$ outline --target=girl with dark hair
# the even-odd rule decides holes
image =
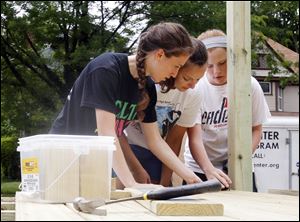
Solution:
[[[157,119],[160,131],[160,135],[168,144],[173,150],[177,154],[180,150],[183,137],[188,127],[192,127],[195,123],[200,106],[200,96],[199,89],[194,86],[203,75],[207,67],[208,55],[204,44],[199,40],[192,38],[194,51],[188,60],[180,70],[176,78],[170,78],[157,85],[157,103],[156,105]],[[161,184],[169,187],[170,183],[169,179],[172,173],[167,170],[168,163],[161,158],[161,152],[158,151],[161,147],[149,146],[146,141],[145,136],[147,132],[143,131],[139,122],[133,122],[127,127],[125,131],[127,138],[125,137],[121,140],[121,144],[126,160],[137,182]],[[163,167],[163,162],[166,167]]]
[[[119,138],[122,134],[124,129],[134,120],[139,120],[147,133],[147,141],[152,146],[156,146],[163,150],[162,159],[176,172],[189,183],[202,181],[197,176],[180,161],[160,136],[156,121],[155,105],[156,101],[156,97],[155,82],[160,82],[177,75],[179,68],[183,66],[193,51],[191,40],[188,33],[184,27],[176,23],[161,23],[151,27],[145,32],[141,34],[137,50],[137,54],[129,56],[121,53],[105,53],[95,58],[87,64],[74,84],[67,98],[65,105],[53,124],[50,133],[57,134],[84,135],[91,135],[112,136],[116,138],[116,150],[113,156],[113,168],[118,177],[126,187],[136,187],[143,186],[135,181],[127,165],[119,142]]]

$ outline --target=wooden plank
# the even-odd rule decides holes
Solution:
[[[299,191],[295,190],[288,190],[274,189],[270,189],[269,188],[268,193],[277,194],[290,195],[295,196],[299,196]]]
[[[1,197],[1,203],[4,202],[15,202],[15,197]]]
[[[224,212],[224,207],[222,203],[209,201],[201,198],[199,199],[194,199],[195,195],[191,196],[182,197],[169,200],[138,200],[137,202],[154,213],[159,216],[222,216]],[[140,195],[148,190],[144,191],[130,188],[126,188],[127,191],[131,191],[133,196]]]
[[[116,189],[116,182],[117,178],[115,177],[114,176],[111,180],[111,191],[117,190]]]
[[[82,216],[81,218],[78,214],[74,214],[74,212],[66,207],[64,204],[55,204],[37,203],[22,201],[22,196],[21,192],[16,192],[16,209],[15,220],[18,221],[41,221],[45,220],[54,221],[82,221]]]
[[[75,212],[79,215],[85,220],[89,220],[106,221],[108,220],[113,221],[119,220],[126,221],[133,221],[154,220],[159,220],[154,218],[157,217],[151,212],[145,208],[143,207],[135,201],[127,201],[125,202],[121,202],[113,204],[106,205],[96,208],[98,209],[102,209],[107,210],[107,214],[106,216],[102,216],[85,213],[79,212],[74,209],[72,204],[69,203],[65,205],[67,206],[67,207]]]
[[[113,190],[115,191],[111,191],[110,198],[111,200],[115,200],[123,198],[127,198],[132,196],[131,193],[131,192],[123,190]]]
[[[1,210],[1,221],[15,221],[15,210]]]
[[[226,1],[227,27],[227,73],[228,95],[228,102],[229,106],[228,113],[228,145],[229,149],[228,154],[228,163],[229,175],[233,182],[231,187],[236,190],[252,191],[252,150],[251,152],[252,138],[251,121],[252,117],[251,108],[251,72],[250,19],[250,1]]]
[[[287,195],[279,197],[278,195],[274,194],[269,194],[248,192],[238,191],[230,190],[232,191],[225,191],[213,193],[208,193],[197,195],[212,201],[216,201],[220,202],[224,204],[224,216],[229,217],[240,220],[255,220],[259,221],[266,220],[299,220],[299,199],[294,196],[287,196]]]
[[[15,210],[15,203],[13,202],[2,202],[1,200],[1,210]]]
[[[214,203],[214,202],[202,199],[200,200],[179,200],[181,199],[175,200],[162,200],[158,201],[150,200],[144,200],[136,201],[154,213],[159,216],[223,216],[224,212],[224,208],[223,204],[219,203]]]

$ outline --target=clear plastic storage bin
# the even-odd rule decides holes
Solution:
[[[89,136],[69,135],[47,134],[43,134],[27,137],[19,138],[19,145],[17,149],[20,153],[22,188],[22,193],[30,199],[41,202],[59,203],[72,202],[75,198],[80,196],[89,199],[95,199],[99,198],[110,199],[112,162],[113,152],[116,149],[114,141],[114,137],[102,136]]]

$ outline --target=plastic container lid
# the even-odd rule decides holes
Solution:
[[[108,149],[112,151],[116,149],[115,144],[115,138],[111,136],[97,136],[77,135],[73,135],[51,134],[41,134],[39,135],[31,136],[27,137],[19,138],[19,146],[17,147],[17,151],[27,151],[37,149],[41,149],[46,143],[53,145],[53,148],[68,148],[81,147],[79,148],[88,147],[95,147],[98,149]],[[41,145],[42,142],[42,147]]]

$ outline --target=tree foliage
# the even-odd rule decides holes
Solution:
[[[1,137],[1,178],[16,179],[20,180],[20,156],[17,150],[17,137]]]
[[[26,1],[10,2],[1,2],[1,98],[1,112],[1,133],[17,133],[21,131],[30,134],[47,131],[51,122],[64,101],[75,80],[85,65],[93,58],[106,51],[128,52],[131,48],[127,48],[130,38],[134,33],[130,31],[130,18],[142,12],[141,3],[128,1],[117,2],[113,9],[109,9],[102,0],[97,8],[99,13],[94,16],[91,12],[93,1]],[[111,21],[117,21],[117,26],[108,25]],[[24,14],[19,15],[20,11]],[[138,17],[135,21],[139,21]]]
[[[185,27],[186,27],[190,34],[196,37],[202,32],[208,29],[215,28],[220,29],[226,32],[226,1],[154,1],[150,3],[151,7],[150,8],[148,18],[150,24],[155,24],[161,21],[166,21],[177,22],[181,23]]]
[[[260,32],[287,47],[294,51],[299,52],[299,1],[255,1],[251,4],[252,22],[252,27],[255,31]]]

